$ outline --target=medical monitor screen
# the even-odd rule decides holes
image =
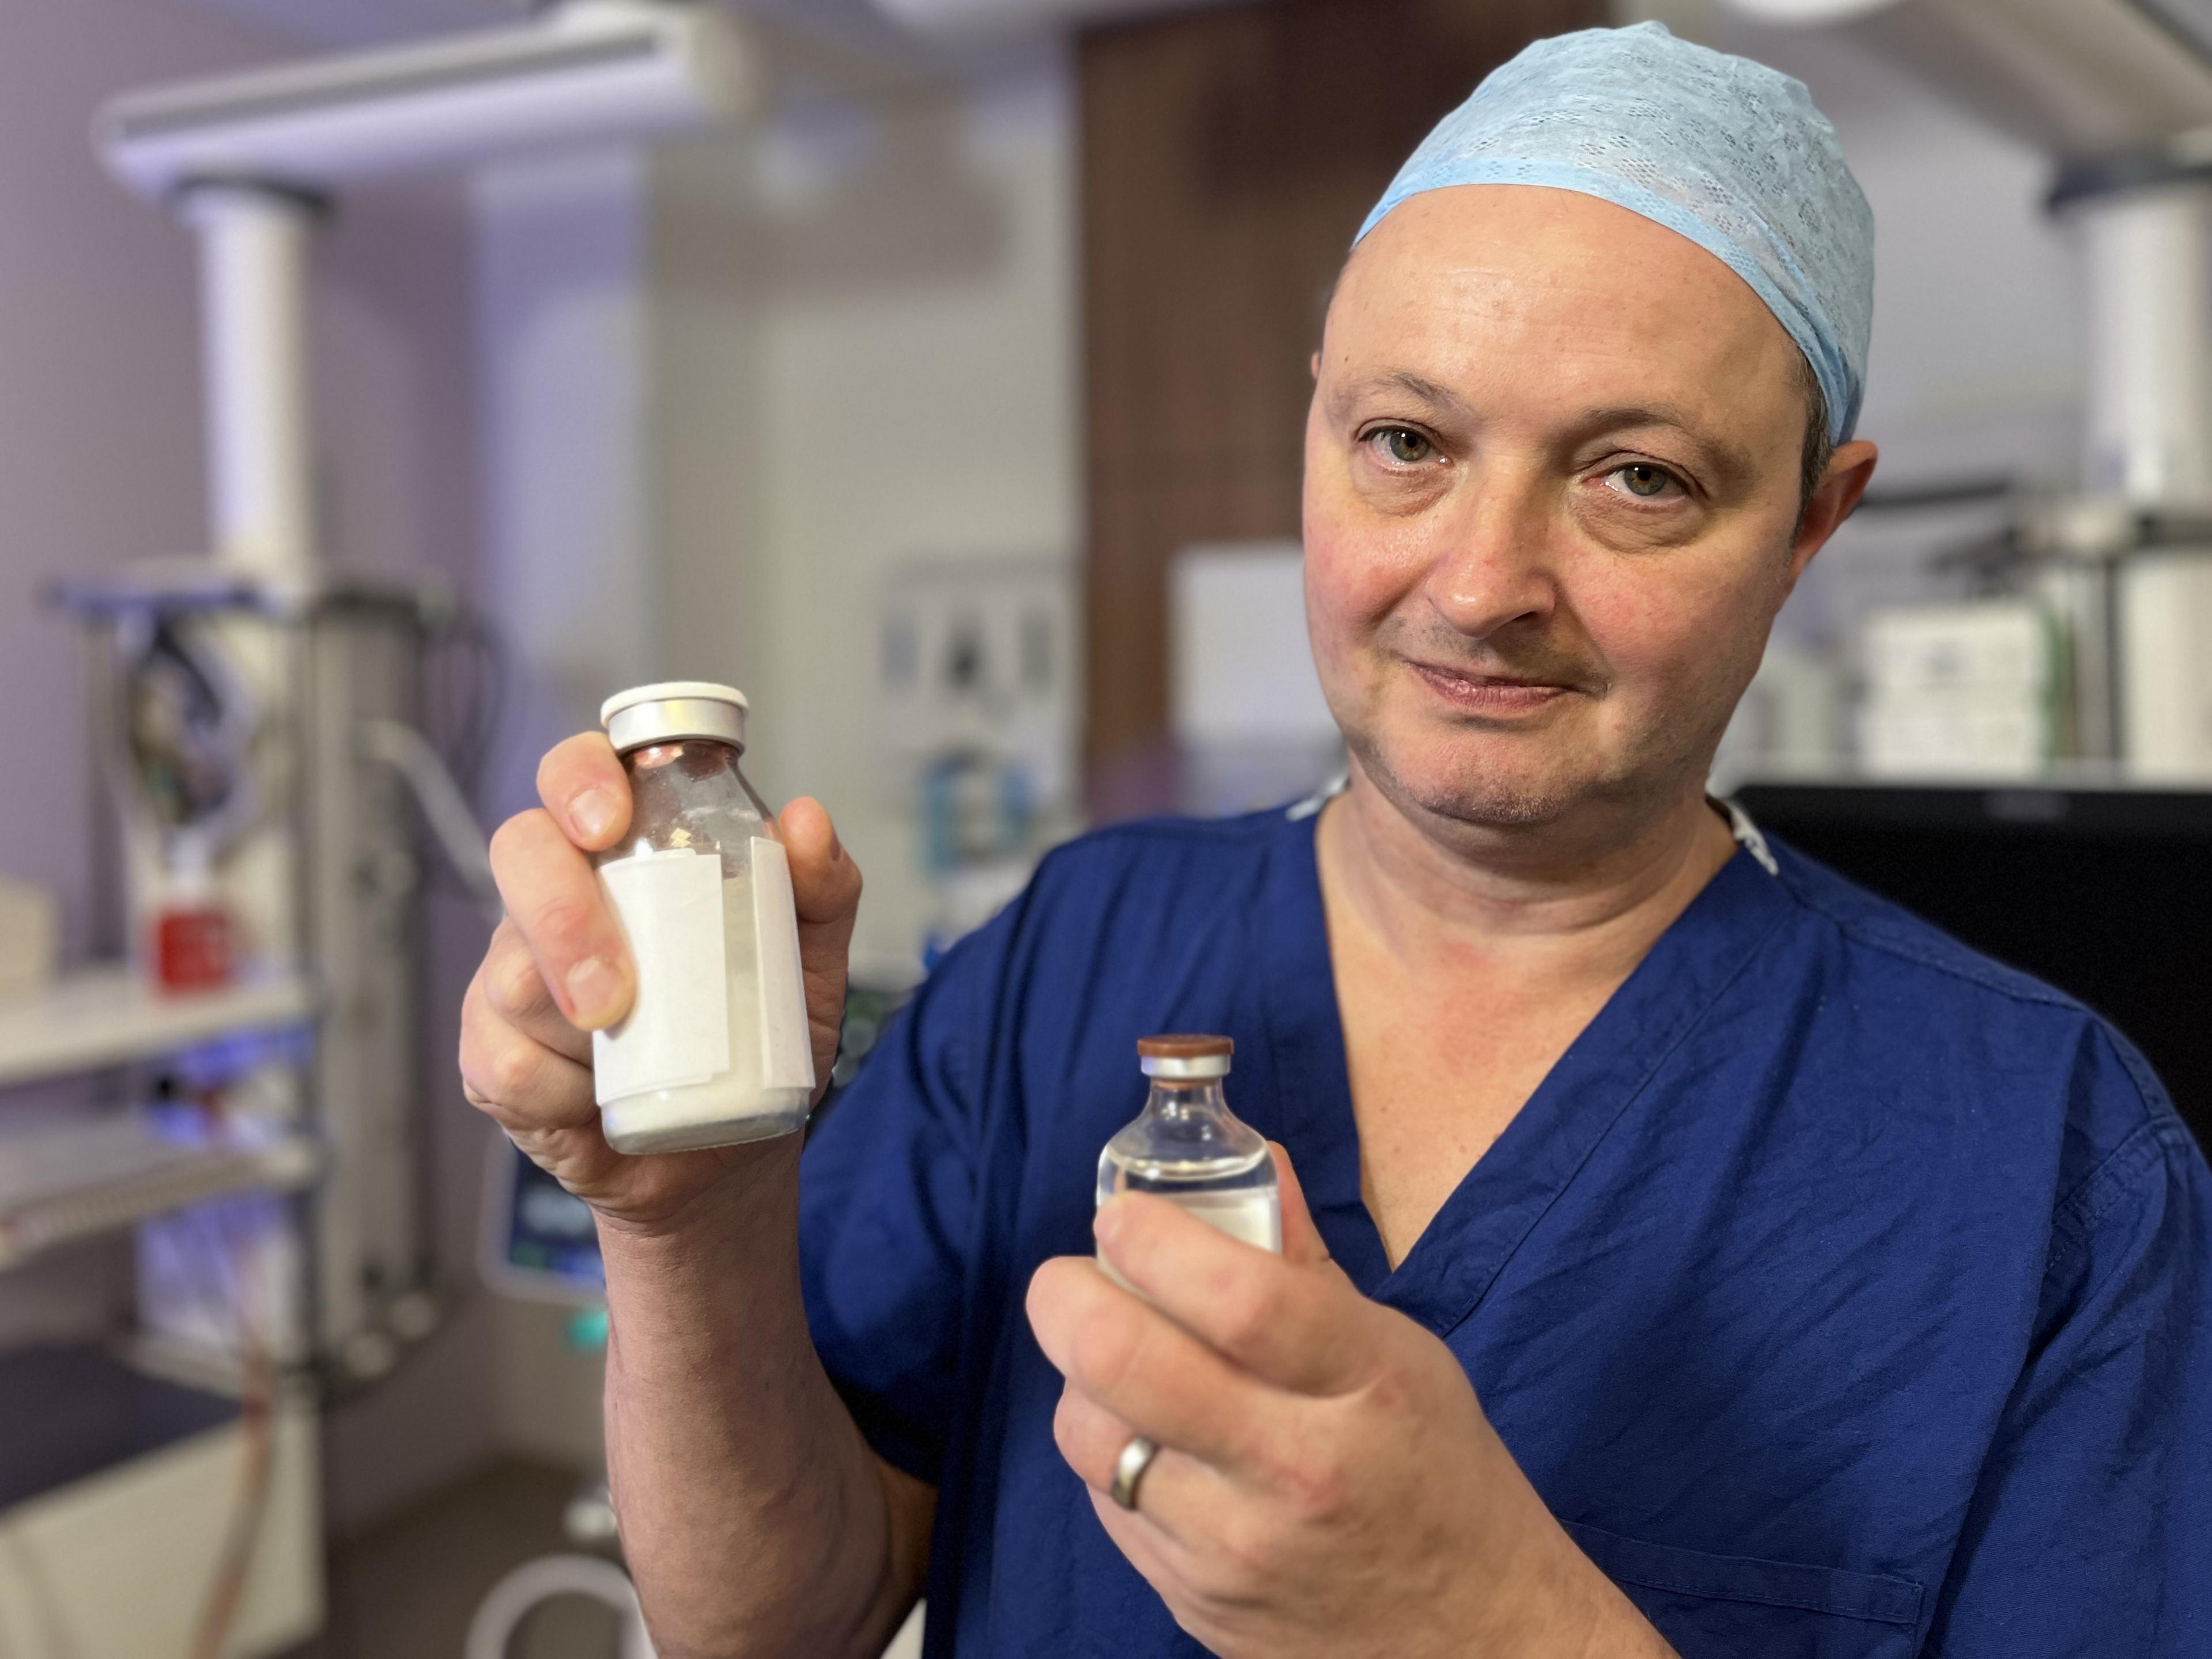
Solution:
[[[492,1177],[488,1192],[483,1267],[489,1282],[508,1294],[586,1305],[605,1300],[605,1275],[591,1210],[510,1144],[501,1135],[492,1147]]]

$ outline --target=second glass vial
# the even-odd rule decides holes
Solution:
[[[1230,1070],[1234,1042],[1224,1036],[1170,1035],[1142,1038],[1137,1045],[1141,1069],[1152,1082],[1143,1112],[1113,1137],[1101,1153],[1096,1199],[1100,1206],[1121,1192],[1146,1192],[1166,1197],[1230,1236],[1278,1254],[1282,1247],[1278,1175],[1266,1139],[1230,1112],[1222,1082]]]

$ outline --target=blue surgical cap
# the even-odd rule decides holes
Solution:
[[[1850,439],[1861,408],[1872,323],[1873,214],[1844,158],[1834,131],[1800,82],[1764,65],[1679,40],[1656,21],[1626,28],[1589,30],[1539,40],[1492,75],[1417,148],[1361,228],[1361,239],[1395,206],[1417,193],[1455,185],[1522,184],[1577,191],[1618,204],[1677,232],[1723,260],[1755,291],[1803,351],[1825,394],[1834,442]]]

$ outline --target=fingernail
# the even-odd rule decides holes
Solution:
[[[623,988],[622,976],[612,963],[603,957],[592,957],[579,963],[569,970],[564,983],[570,1006],[571,1018],[580,1026],[595,1027],[611,1017]]]
[[[596,841],[605,836],[611,830],[616,819],[617,804],[610,791],[595,785],[578,793],[568,804],[571,823],[588,838]]]

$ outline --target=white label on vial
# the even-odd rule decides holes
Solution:
[[[816,1082],[796,923],[795,902],[786,851],[780,842],[757,836],[751,843],[756,959],[757,963],[763,1088],[812,1090]]]
[[[1170,1200],[1199,1219],[1239,1241],[1279,1255],[1282,1250],[1279,1194],[1273,1188],[1261,1188],[1220,1193],[1181,1194],[1147,1189]],[[1144,1294],[1115,1271],[1102,1253],[1094,1256],[1103,1272],[1114,1284],[1140,1296]]]
[[[1172,1195],[1174,1200],[1193,1215],[1235,1238],[1276,1254],[1281,1253],[1279,1199],[1273,1188],[1261,1188],[1244,1191]]]
[[[599,876],[628,939],[637,974],[636,998],[631,1011],[617,1025],[593,1035],[596,1099],[602,1104],[640,1093],[702,1083],[729,1070],[731,1063],[721,865],[719,855],[686,848],[647,853],[602,866]]]

